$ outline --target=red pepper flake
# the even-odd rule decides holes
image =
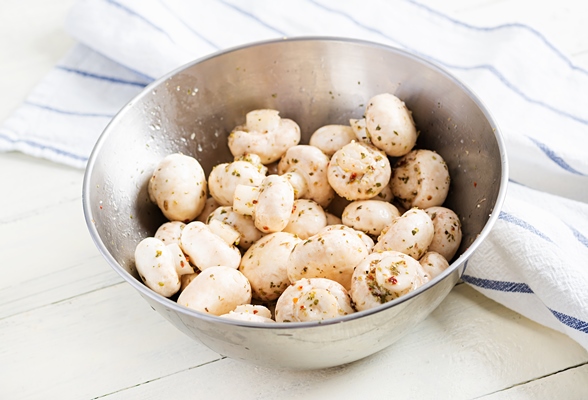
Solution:
[[[258,312],[258,310],[253,310],[253,314],[257,314]]]
[[[103,206],[101,205],[98,207],[101,209],[103,209]]]
[[[474,184],[474,187],[477,187],[477,182],[472,183]]]
[[[257,204],[259,202],[257,200],[253,200],[252,202],[253,204]]]
[[[393,284],[397,284],[398,282],[395,276],[390,276],[392,277],[388,278],[388,282],[392,283]]]
[[[263,230],[267,230],[265,231],[269,230],[269,227],[265,226],[264,225]]]
[[[181,260],[180,263],[181,268],[183,268],[185,264],[183,260]]]
[[[349,181],[350,182],[356,181],[355,180],[357,177],[357,173],[353,172],[350,176]]]

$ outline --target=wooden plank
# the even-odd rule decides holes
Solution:
[[[83,171],[44,160],[38,159],[18,153],[8,153],[0,155],[1,164],[0,175],[3,187],[10,189],[10,195],[0,196],[0,225],[20,220],[27,217],[31,217],[65,202],[77,200],[81,205]]]
[[[542,327],[486,298],[466,285],[458,285],[437,310],[408,336],[387,349],[367,359],[345,366],[316,371],[299,372],[272,370],[251,366],[235,360],[225,359],[122,390],[105,397],[110,400],[132,398],[152,399],[167,398],[232,398],[238,393],[240,399],[304,398],[309,399],[342,398],[471,398],[493,392],[588,361],[588,353],[564,335]]]
[[[521,384],[508,389],[481,397],[482,399],[489,400],[530,399],[588,399],[588,363],[584,365],[567,369],[556,374],[550,375],[538,380],[534,380],[530,382]]]
[[[0,320],[0,398],[7,399],[48,398],[55,399],[71,399],[92,398],[138,384],[189,369],[220,358],[217,354],[189,338],[172,326],[158,314],[126,283],[119,284]]]

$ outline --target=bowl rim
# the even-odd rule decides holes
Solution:
[[[509,169],[504,138],[496,122],[479,97],[466,85],[438,64],[420,55],[391,45],[361,39],[330,36],[299,36],[293,37],[256,41],[214,52],[178,67],[156,79],[148,85],[117,112],[100,135],[93,148],[86,165],[82,188],[82,203],[85,220],[91,237],[99,251],[111,267],[128,283],[142,295],[178,313],[209,322],[250,328],[283,330],[313,328],[338,324],[376,314],[408,301],[441,282],[463,265],[462,275],[465,271],[469,258],[487,236],[498,218],[506,197]],[[90,206],[91,178],[101,148],[108,138],[113,127],[123,118],[127,111],[136,101],[149,94],[151,90],[177,74],[207,60],[249,48],[258,47],[291,41],[326,42],[340,42],[378,48],[396,53],[416,61],[445,76],[458,86],[476,105],[492,127],[500,155],[501,174],[498,194],[492,211],[484,227],[467,249],[439,275],[424,285],[405,295],[373,308],[322,321],[296,322],[268,324],[269,323],[236,320],[203,313],[179,304],[154,292],[132,275],[116,261],[107,249],[99,234],[93,221],[93,214]]]

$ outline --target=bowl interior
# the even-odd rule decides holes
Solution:
[[[484,109],[466,88],[442,70],[406,52],[377,44],[341,39],[314,39],[310,38],[268,42],[227,51],[187,65],[152,84],[122,110],[103,133],[88,164],[84,196],[86,215],[99,243],[114,261],[137,279],[132,256],[136,245],[145,236],[152,236],[164,219],[160,211],[148,200],[147,183],[155,166],[167,153],[180,152],[196,157],[208,173],[214,165],[232,159],[226,143],[228,134],[234,126],[242,124],[248,111],[261,108],[278,109],[281,116],[293,119],[300,125],[304,144],[317,128],[327,124],[348,124],[350,118],[361,118],[368,100],[376,94],[390,92],[402,99],[412,111],[420,135],[416,146],[436,150],[447,162],[452,180],[449,195],[445,204],[461,217],[463,228],[463,239],[458,256],[472,245],[489,220],[503,185],[505,155],[495,127]]]

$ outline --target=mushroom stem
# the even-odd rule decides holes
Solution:
[[[289,172],[283,175],[293,187],[295,199],[299,199],[304,197],[308,191],[308,185],[306,180],[304,176],[303,176],[297,172]]]
[[[234,195],[233,204],[233,211],[246,216],[253,216],[255,208],[255,204],[259,195],[259,187],[243,185],[240,184],[236,186]]]

